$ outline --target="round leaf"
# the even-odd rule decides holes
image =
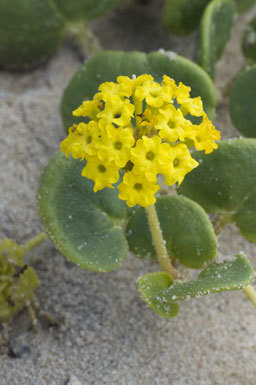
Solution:
[[[102,0],[98,1],[92,0],[54,0],[59,10],[67,19],[72,20],[79,21],[77,20],[88,21],[94,19],[101,16],[112,9],[116,7],[122,0]]]
[[[70,157],[66,158],[64,154],[57,152],[50,160],[48,165],[43,172],[41,178],[37,197],[39,212],[46,231],[48,235],[58,250],[71,261],[86,269],[94,271],[109,271],[118,267],[127,255],[127,247],[126,240],[121,227],[126,214],[125,204],[119,200],[117,190],[106,188],[96,193],[93,192],[93,182],[81,176],[82,169],[85,165],[85,163]]]
[[[217,243],[216,238],[209,219],[203,209],[196,203],[185,197],[174,195],[162,196],[157,198],[156,207],[164,239],[166,240],[166,246],[170,256],[179,260],[184,265],[193,268],[199,268],[207,261],[211,260],[216,257]],[[156,260],[156,254],[144,208],[138,208],[129,220],[126,231],[126,234],[130,250],[138,257],[148,257]]]
[[[78,107],[84,100],[91,99],[97,91],[100,84],[107,81],[116,81],[117,76],[122,75],[132,76],[133,74],[138,75],[149,73],[160,83],[164,74],[173,77],[177,83],[180,81],[192,88],[191,94],[193,97],[197,96],[201,96],[204,104],[204,108],[211,119],[213,117],[216,103],[216,97],[214,85],[208,75],[197,65],[189,60],[174,54],[155,52],[148,54],[137,52],[106,51],[96,55],[83,65],[73,77],[65,90],[62,100],[61,109],[64,124],[66,129],[75,122],[81,121],[81,119],[72,116],[72,111]]]
[[[161,316],[165,318],[172,318],[178,315],[179,309],[179,305],[172,302],[167,304],[159,301],[157,295],[157,293],[167,289],[170,287],[173,281],[170,275],[164,272],[158,272],[154,273],[149,273],[144,275],[138,279],[137,286],[139,291],[142,298],[151,309]]]
[[[232,88],[230,98],[230,115],[233,123],[236,127],[244,136],[251,137],[256,137],[255,109],[256,91],[256,64],[242,72],[242,73],[235,82]]]
[[[187,175],[181,186],[179,187],[178,192],[194,200],[204,207],[207,212],[219,213],[227,215],[230,221],[234,221],[246,238],[252,241],[256,242],[256,228],[255,224],[256,210],[256,139],[240,139],[220,142],[218,150],[208,155],[199,152],[193,154],[193,157],[200,162],[200,166]]]
[[[166,3],[163,14],[163,18],[164,24],[169,31],[175,34],[179,35],[183,35],[187,34],[191,32],[198,27],[199,21],[204,10],[204,9],[211,0],[199,0],[195,1],[187,0],[166,0]]]
[[[210,76],[214,79],[215,68],[215,64],[220,57],[230,36],[231,31],[233,23],[234,15],[234,5],[232,0],[214,0],[207,6],[204,12],[201,24],[201,65]]]
[[[244,54],[246,58],[254,62],[256,61],[256,18],[254,18],[246,27],[243,35],[242,42],[242,49]]]
[[[222,263],[217,263],[215,262],[210,265],[200,273],[197,279],[189,282],[173,284],[169,288],[156,292],[155,300],[156,300],[164,305],[194,297],[199,297],[214,293],[233,290],[240,290],[244,288],[254,280],[254,272],[248,260],[244,255],[240,254],[232,261],[226,261]]]
[[[43,61],[56,50],[65,32],[65,21],[61,15],[57,12],[54,5],[51,1],[43,0],[38,1],[32,0],[11,0],[0,0],[0,67],[11,69],[32,67]]]

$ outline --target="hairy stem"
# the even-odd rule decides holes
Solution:
[[[79,49],[80,53],[83,58],[94,55],[101,52],[102,48],[97,38],[94,34],[88,27],[88,26],[83,23],[75,23],[71,25],[69,29],[69,33],[73,36],[76,42]]]
[[[158,260],[163,270],[164,271],[170,274],[173,279],[177,278],[179,275],[177,270],[173,267],[166,248],[166,243],[163,237],[163,236],[159,221],[155,206],[156,205],[151,205],[145,208],[147,215],[150,228]]]
[[[217,214],[213,222],[213,225],[214,231],[216,235],[220,235],[220,234],[227,224],[231,222],[230,217],[229,215],[218,213],[220,214]]]
[[[25,254],[29,251],[43,242],[46,238],[46,234],[43,232],[42,232],[38,234],[23,245],[22,244],[22,249],[23,249]]]
[[[243,289],[248,298],[252,303],[256,308],[256,292],[255,288],[251,285],[248,285],[247,287]]]

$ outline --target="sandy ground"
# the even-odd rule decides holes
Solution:
[[[36,334],[29,330],[29,318],[26,312],[21,313],[15,320],[10,331],[10,350],[3,349],[0,358],[0,385],[205,385],[256,385],[256,312],[242,292],[220,294],[182,303],[180,314],[175,320],[162,319],[149,310],[141,300],[136,289],[136,280],[139,275],[156,268],[149,263],[140,261],[129,255],[123,265],[116,271],[103,275],[84,271],[66,261],[54,248],[49,241],[32,252],[36,256],[34,266],[40,279],[41,285],[37,292],[38,303],[59,321],[59,328],[49,328],[45,322],[39,321],[39,330]],[[41,226],[36,209],[35,198],[38,176],[47,159],[58,149],[60,140],[65,137],[59,112],[60,99],[64,88],[80,64],[79,57],[68,40],[60,49],[42,68],[22,74],[0,73],[0,119],[1,130],[0,153],[0,214],[1,218],[0,237],[10,237],[22,243],[41,230]],[[105,49],[138,49],[146,52],[161,48],[168,49],[195,60],[197,56],[198,32],[186,38],[178,38],[167,34],[159,22],[159,1],[153,1],[147,8],[130,3],[93,24],[93,28]],[[239,46],[241,32],[250,15],[244,14],[238,19],[232,38],[218,67],[216,83],[220,94],[244,63]],[[232,255],[243,249],[256,267],[256,247],[242,239],[234,227],[228,227],[220,238],[220,254]],[[227,100],[221,100],[217,109],[216,124],[224,137],[240,136],[230,123]],[[251,13],[256,13],[256,7]]]

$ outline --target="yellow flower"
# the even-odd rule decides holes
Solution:
[[[148,108],[147,107],[143,113],[137,117],[136,132],[137,130],[137,137],[140,138],[144,135],[148,135],[150,136],[156,132],[157,115],[152,114],[152,109]]]
[[[106,128],[106,132],[102,134],[101,138],[102,142],[101,146],[99,147],[98,154],[99,159],[103,161],[114,161],[117,166],[121,168],[125,166],[128,161],[130,157],[130,150],[133,145],[135,141],[133,134],[133,130],[130,128],[124,128],[120,127],[119,130],[112,125],[110,125]]]
[[[100,160],[97,155],[87,158],[87,163],[81,174],[83,176],[93,180],[95,182],[94,189],[95,192],[102,189],[106,187],[113,188],[112,184],[116,183],[119,179],[119,168],[112,162],[107,163]]]
[[[183,112],[184,116],[188,113],[189,113],[194,116],[198,116],[198,117],[202,116],[204,112],[203,110],[203,106],[202,101],[200,97],[195,97],[197,98],[190,98],[185,101],[181,104],[181,111]]]
[[[220,138],[220,132],[214,128],[213,124],[212,123],[208,118],[206,114],[204,114],[202,123],[198,126],[196,128],[195,133],[194,144],[196,149],[199,150],[205,150],[205,153],[208,154],[212,152],[213,150],[218,148],[218,144],[213,141],[215,140],[219,140]]]
[[[153,81],[153,77],[145,75],[142,75],[137,78],[135,83],[136,85],[135,96],[141,103],[145,98],[147,105],[158,108],[162,106],[164,102],[172,102],[173,92],[173,88],[165,84],[163,88],[159,83]]]
[[[106,101],[111,97],[118,95],[121,97],[125,97],[129,98],[132,94],[134,85],[134,81],[128,77],[126,76],[118,76],[117,79],[117,83],[111,82],[106,82],[101,84],[98,88],[100,92],[96,94],[98,98],[103,100]]]
[[[110,124],[115,124],[119,126],[123,126],[124,127],[129,125],[134,112],[134,106],[130,103],[129,99],[122,100],[117,94],[111,98],[107,99],[105,103],[105,108],[96,116],[100,119],[99,122],[99,127],[104,128]]]
[[[137,175],[132,172],[127,172],[123,178],[123,182],[119,186],[119,198],[126,201],[126,202],[129,207],[133,207],[137,204],[144,207],[154,204],[156,200],[154,194],[158,191],[159,187],[156,183],[152,183],[147,180],[143,175]]]
[[[178,87],[177,85],[174,94],[175,98],[176,96],[177,101],[179,104],[183,104],[185,102],[190,98],[190,94],[191,88],[187,86],[180,82],[179,83]]]
[[[75,116],[78,116],[87,117],[93,120],[97,120],[97,116],[100,111],[102,110],[103,106],[103,104],[101,100],[95,95],[94,99],[90,101],[85,101],[75,110],[74,110],[72,114]]]
[[[69,129],[69,135],[62,141],[60,146],[62,151],[67,155],[71,154],[73,158],[77,159],[79,158],[84,159],[88,155],[95,155],[97,152],[98,143],[100,139],[100,135],[101,133],[99,127],[95,121],[91,121],[87,124],[82,122],[77,125],[73,124]]]
[[[157,178],[159,174],[163,174],[166,184],[170,185],[182,182],[186,174],[199,165],[192,157],[188,149],[193,146],[198,150],[203,150],[208,154],[219,146],[214,142],[220,138],[220,134],[209,120],[203,110],[203,105],[200,97],[190,98],[191,89],[180,82],[178,86],[173,79],[164,75],[161,84],[157,83],[151,75],[145,74],[137,77],[119,76],[116,82],[106,82],[100,85],[97,93],[91,101],[85,101],[72,113],[76,116],[84,116],[90,119],[89,123],[74,124],[69,130],[69,135],[61,144],[61,149],[67,156],[71,154],[75,159],[86,159],[87,163],[81,174],[94,181],[94,191],[113,186],[119,179],[119,172],[124,173],[123,180],[119,186],[119,198],[126,200],[129,206],[140,205],[145,207],[155,202],[155,194],[159,188]],[[202,117],[201,123],[195,124],[185,118],[187,114],[198,117]]]
[[[159,135],[160,137],[168,140],[169,142],[174,143],[179,139],[183,141],[187,138],[193,138],[194,135],[191,129],[192,128],[192,124],[189,120],[185,119],[180,109],[176,109],[173,105],[167,105],[164,109],[159,109],[159,113],[155,127],[159,130]]]
[[[171,148],[172,152],[172,159],[170,164],[168,168],[164,168],[160,171],[164,176],[165,182],[168,186],[176,183],[181,184],[186,174],[192,170],[200,164],[196,160],[192,158],[190,152],[185,144],[178,144]]]
[[[202,116],[203,114],[203,106],[202,101],[200,97],[191,98],[190,95],[191,88],[187,86],[180,82],[178,87],[176,87],[174,94],[177,100],[177,101],[181,106],[180,108],[184,116],[188,113],[189,113],[194,116]]]
[[[157,178],[157,174],[160,173],[160,169],[168,166],[171,160],[171,154],[170,156],[171,148],[168,143],[161,143],[161,139],[157,136],[151,138],[144,136],[138,140],[135,147],[131,149],[131,160],[134,165],[132,172],[137,175],[145,175],[146,179],[151,182],[155,182]]]

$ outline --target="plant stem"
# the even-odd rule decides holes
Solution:
[[[219,235],[227,224],[231,222],[231,219],[229,215],[223,214],[217,214],[213,222],[213,226],[215,234],[218,235]]]
[[[156,205],[151,205],[145,208],[147,215],[150,228],[158,260],[163,270],[164,271],[170,274],[173,279],[177,278],[179,275],[178,271],[173,267],[168,254],[166,247],[166,243],[163,237],[162,230],[161,230],[159,221],[155,206]]]
[[[248,285],[247,287],[243,289],[248,298],[252,303],[256,308],[256,292],[255,288],[251,285]]]
[[[23,249],[25,254],[29,251],[43,242],[46,238],[46,234],[43,232],[42,232],[38,234],[23,245],[22,244],[22,249]]]
[[[91,30],[83,23],[72,23],[69,28],[69,32],[74,38],[77,44],[80,51],[82,57],[84,58],[90,56],[92,56],[102,51],[102,49],[99,42],[97,38]]]

